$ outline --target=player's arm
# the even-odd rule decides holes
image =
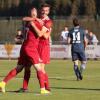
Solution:
[[[84,46],[86,49],[88,42],[88,41],[85,35],[84,40]]]
[[[47,39],[48,38],[49,38],[51,31],[50,32],[51,23],[50,22],[46,23],[46,25],[41,28],[43,29],[39,30],[35,24],[33,23],[35,22],[31,22],[31,24],[38,36],[41,37],[42,36]]]
[[[46,28],[46,32],[44,32],[43,37],[46,39],[48,39],[50,36],[52,29],[51,28],[53,23],[51,22],[53,21],[48,21],[43,28]]]
[[[71,44],[71,38],[69,36],[67,39],[67,43],[68,45]]]
[[[86,48],[88,44],[88,39],[87,39],[85,31],[84,32],[84,42],[83,40],[84,44],[84,48]]]
[[[33,21],[35,19],[31,17],[23,17],[22,20],[25,21]]]
[[[47,39],[50,37],[51,31],[52,30],[48,30],[50,31],[44,32],[43,36],[46,40]]]
[[[35,25],[33,21],[30,21],[31,26],[32,26],[39,37],[43,36],[43,35],[46,30],[47,29],[43,29],[43,27],[41,30]]]
[[[35,18],[31,17],[23,17],[22,20],[25,21],[32,21],[37,20],[38,21],[42,24],[43,24],[42,20],[38,18],[34,17]]]
[[[67,41],[68,46],[70,43],[71,45],[71,35],[69,31]]]

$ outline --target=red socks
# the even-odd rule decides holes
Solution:
[[[43,73],[42,71],[37,71],[37,76],[39,81],[40,87],[40,88],[44,88],[45,86],[45,89],[50,91],[49,82],[47,73]],[[30,71],[26,71],[25,69],[24,76],[23,85],[23,89],[28,89],[28,84],[30,76]]]
[[[14,69],[10,71],[6,77],[5,77],[3,81],[6,83],[10,80],[17,75],[17,71],[15,67]]]
[[[45,74],[41,71],[37,71],[37,77],[39,81],[40,87],[41,88],[47,88],[45,89],[50,90],[49,85],[48,76],[45,72]],[[10,71],[6,77],[5,77],[3,81],[6,83],[18,74],[17,70],[16,69],[15,67],[14,69]],[[30,76],[30,71],[27,72],[26,70],[25,72],[23,84],[23,88],[26,89],[27,89]]]
[[[23,89],[28,89],[28,85],[30,77],[31,71],[30,70],[26,71],[25,69],[24,76],[23,85]]]
[[[44,74],[45,78],[45,89],[50,91],[49,82],[47,73]]]
[[[46,72],[45,74],[41,71],[37,71],[37,77],[39,81],[40,87],[40,88],[44,88],[48,90],[50,90],[48,78],[48,76]],[[6,83],[18,74],[17,70],[16,69],[15,67],[14,69],[10,71],[6,77],[5,77],[3,81]],[[27,89],[28,88],[28,84],[30,76],[30,71],[27,72],[26,70],[24,74],[23,88],[23,89]]]
[[[39,81],[40,87],[41,88],[45,88],[45,86],[44,82],[45,78],[43,72],[41,71],[37,71],[37,77]]]

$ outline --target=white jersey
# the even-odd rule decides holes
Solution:
[[[62,31],[61,33],[61,37],[63,37],[63,40],[67,40],[68,35],[69,31]]]

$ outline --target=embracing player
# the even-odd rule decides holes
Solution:
[[[45,83],[45,87],[47,91],[48,89],[50,92],[49,79],[48,81],[48,76],[45,70],[45,65],[50,63],[50,38],[52,26],[53,22],[52,21],[48,16],[50,11],[50,5],[46,4],[44,4],[41,8],[41,14],[40,18],[43,22],[45,27],[47,30],[47,32],[43,34],[43,36],[39,38],[39,44],[38,49],[40,57],[42,61],[40,65],[41,65],[42,70],[44,74],[44,77],[45,81],[44,79]]]
[[[72,28],[69,32],[68,36],[68,40],[67,41],[69,45],[71,42],[72,47],[71,45],[71,50],[72,58],[74,65],[74,69],[77,79],[78,80],[82,80],[83,78],[82,73],[86,66],[86,59],[85,52],[85,48],[87,44],[87,41],[85,31],[81,26],[80,28],[79,22],[77,18],[74,18],[73,21],[74,28]],[[80,70],[78,67],[78,61],[82,61],[81,62]]]
[[[48,15],[50,11],[50,5],[46,4],[43,4],[40,11],[41,11],[40,18],[40,19],[37,18],[36,20],[38,20],[43,24],[43,26],[42,30],[48,30],[45,32],[46,31],[42,31],[42,32],[43,36],[39,38],[39,42],[38,49],[39,55],[41,59],[41,61],[40,65],[42,69],[42,71],[44,75],[45,76],[41,76],[44,78],[45,88],[46,90],[50,91],[49,80],[48,81],[48,76],[45,70],[45,65],[49,63],[50,63],[50,45],[49,41],[50,42],[49,40],[51,32],[52,25],[52,21],[48,16]],[[25,69],[23,84],[23,88],[20,89],[19,92],[26,92],[28,88],[29,77],[27,76],[30,76],[30,69]],[[41,31],[35,26],[37,25],[33,25],[35,31],[39,34],[41,34]],[[34,19],[31,17],[32,18],[28,17],[25,17],[24,20],[27,21]]]
[[[20,51],[20,56],[18,60],[17,66],[12,70],[8,73],[8,75],[4,78],[2,82],[0,82],[0,87],[2,92],[5,92],[5,87],[9,80],[10,80],[14,77],[20,72],[21,72],[24,67],[26,68],[24,69],[26,69],[32,65],[34,65],[34,66],[36,70],[40,86],[42,93],[49,93],[46,89],[45,91],[44,76],[43,78],[44,74],[40,65],[40,57],[38,51],[39,36],[40,37],[44,34],[42,34],[43,32],[41,31],[41,33],[37,33],[36,32],[34,28],[34,26],[38,29],[40,29],[37,31],[43,30],[42,29],[43,27],[38,20],[34,20],[36,19],[35,17],[31,22],[30,20],[28,24],[27,25],[28,30],[27,32],[27,36],[24,42],[23,43],[23,44]],[[34,14],[36,18],[37,16],[37,12],[36,8],[33,7],[31,10],[31,14]],[[44,29],[43,29],[44,32],[48,30]]]

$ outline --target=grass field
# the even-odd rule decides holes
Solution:
[[[40,95],[39,92],[39,86],[34,69],[32,67],[32,71],[31,78],[29,84],[29,92],[27,93],[17,93],[13,91],[20,89],[18,88],[21,88],[23,79],[22,80],[23,74],[23,72],[22,72],[15,78],[8,82],[7,86],[6,87],[6,91],[8,92],[4,93],[6,94],[0,93],[0,100],[100,100],[100,61],[88,61],[86,69],[84,73],[84,79],[81,81],[76,81],[76,78],[73,71],[73,65],[71,61],[69,60],[52,60],[50,65],[47,65],[46,69],[49,75],[49,77],[52,93],[49,95]],[[15,66],[16,66],[16,60],[10,60],[12,61],[5,60],[1,60],[0,63],[0,80],[2,80],[7,73]]]

